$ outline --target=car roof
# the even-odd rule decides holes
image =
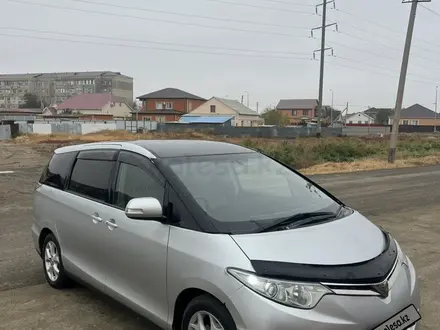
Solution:
[[[114,149],[114,148],[131,151],[141,154],[149,158],[163,158],[178,157],[193,156],[214,155],[231,154],[254,153],[255,151],[235,144],[223,142],[202,140],[139,140],[135,141],[114,141],[91,143],[63,147],[55,150],[55,153],[63,153],[67,152],[100,149]]]

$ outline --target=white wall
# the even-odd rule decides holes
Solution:
[[[127,117],[131,116],[131,108],[125,103],[121,102],[114,102],[112,107],[110,104],[109,104],[104,107],[101,112],[101,114],[112,114],[113,116],[120,117]]]
[[[38,134],[51,134],[52,132],[52,125],[50,124],[46,124],[34,123],[33,126],[33,133]]]
[[[105,130],[116,130],[116,123],[100,124],[102,123],[92,123],[90,124],[81,124],[81,130],[82,134],[85,134],[97,132]]]

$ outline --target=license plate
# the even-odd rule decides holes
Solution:
[[[407,330],[412,329],[411,327],[415,325],[421,318],[421,316],[417,310],[414,305],[411,305],[386,321],[377,327],[372,330]]]

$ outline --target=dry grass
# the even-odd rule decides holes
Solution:
[[[284,162],[293,166],[308,175],[346,172],[365,171],[377,169],[411,167],[425,165],[440,164],[440,141],[437,137],[417,135],[403,135],[400,139],[398,158],[395,164],[389,164],[386,160],[388,144],[387,140],[375,137],[371,138],[327,138],[323,139],[309,138],[302,138],[294,140],[275,140],[255,138],[236,139],[212,135],[208,132],[201,132],[189,131],[178,133],[167,133],[151,132],[135,134],[123,130],[117,131],[104,131],[82,135],[74,135],[61,133],[46,135],[32,134],[20,136],[13,140],[15,144],[50,144],[52,148],[66,145],[107,141],[114,141],[147,139],[195,139],[225,141],[239,144],[258,149]]]
[[[386,160],[377,158],[365,159],[359,160],[352,162],[329,162],[312,166],[311,167],[300,170],[300,172],[306,175],[323,174],[345,173],[352,172],[367,171],[381,169],[404,168],[440,164],[440,152],[435,154],[418,158],[397,159],[394,164],[389,164]]]
[[[14,142],[20,144],[38,144],[49,143],[51,144],[56,143],[63,144],[88,143],[108,141],[121,141],[157,139],[180,139],[184,138],[193,139],[202,139],[206,140],[210,139],[214,140],[216,137],[205,134],[192,131],[172,134],[168,133],[143,133],[137,134],[131,133],[125,130],[106,130],[100,132],[81,135],[74,135],[66,133],[47,134],[49,135],[41,134],[30,134],[19,136],[13,140]]]

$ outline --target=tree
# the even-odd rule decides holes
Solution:
[[[391,109],[381,109],[376,113],[375,123],[381,125],[388,125],[389,119],[393,112]]]
[[[25,103],[20,106],[20,108],[24,108],[33,109],[41,108],[41,104],[39,100],[37,95],[29,93],[27,93],[24,95],[24,99]]]
[[[330,118],[334,119],[332,120],[334,121],[341,113],[341,111],[335,109],[330,106],[323,106],[322,118],[330,123]]]
[[[133,101],[132,105],[132,109],[135,111],[138,111],[139,109],[138,105],[136,101]]]
[[[264,120],[266,125],[286,126],[290,123],[289,118],[279,111],[274,108],[266,108],[263,113],[262,117]]]

